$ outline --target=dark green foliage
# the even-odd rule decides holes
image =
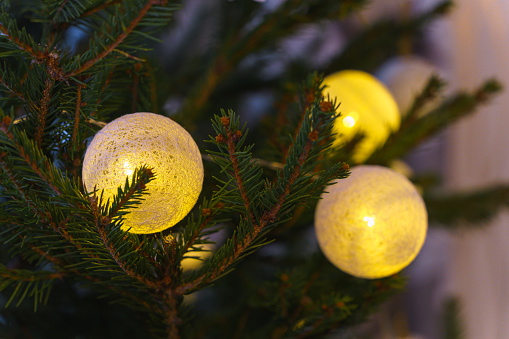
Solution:
[[[429,221],[441,227],[445,227],[451,229],[475,228],[476,226],[484,224],[493,218],[501,208],[507,207],[509,200],[509,188],[505,185],[487,188],[473,192],[468,192],[448,194],[444,193],[427,193],[424,197],[428,211]]]
[[[463,322],[461,318],[461,305],[460,301],[456,298],[451,297],[451,298],[445,300],[443,306],[442,319],[443,327],[444,339],[461,339],[465,337],[464,331]]]
[[[373,281],[350,277],[331,265],[320,253],[310,232],[317,200],[336,179],[345,179],[350,172],[347,164],[362,134],[337,151],[330,148],[334,137],[331,128],[339,110],[336,98],[322,98],[322,77],[298,58],[270,80],[258,72],[278,51],[281,40],[290,37],[307,24],[344,19],[367,4],[362,0],[291,0],[271,10],[254,1],[211,1],[213,11],[199,14],[201,19],[216,18],[219,25],[211,30],[207,48],[193,48],[194,33],[199,32],[201,20],[191,23],[190,35],[167,58],[173,65],[159,65],[159,39],[180,6],[180,1],[147,0],[22,0],[1,2],[0,25],[0,277],[1,337],[48,338],[56,327],[62,337],[152,337],[258,338],[319,337],[329,332],[344,330],[365,320],[379,304],[404,287],[404,278],[398,275]],[[162,233],[141,235],[122,230],[123,218],[131,208],[140,208],[149,183],[158,176],[142,164],[109,201],[103,200],[100,189],[89,193],[83,186],[80,167],[89,141],[102,126],[120,115],[138,111],[164,112],[167,97],[180,99],[181,105],[173,117],[192,132],[204,155],[205,181],[199,203],[183,221]],[[441,90],[442,82],[433,77],[414,103],[401,127],[368,162],[386,165],[428,137],[470,112],[500,89],[495,81],[488,82],[474,93],[462,93],[446,99],[427,116],[419,117],[419,110]],[[448,10],[450,2],[446,1],[420,16],[401,23],[388,22],[371,25],[320,71],[332,72],[351,67],[371,70],[393,53],[401,40],[417,36],[427,22]],[[423,186],[431,220],[450,223],[465,219],[483,222],[508,201],[505,186],[460,197],[429,195],[432,184]],[[242,94],[249,90],[270,89],[277,101],[250,133],[234,110],[218,110],[223,106],[242,109]],[[215,245],[212,255],[195,271],[185,271],[182,260],[199,257],[206,249],[203,245]],[[73,41],[72,33],[79,32],[79,41]],[[197,53],[180,56],[186,49]]]

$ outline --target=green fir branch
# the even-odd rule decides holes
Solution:
[[[462,92],[446,100],[439,106],[424,116],[416,120],[415,123],[402,125],[400,129],[392,134],[381,148],[373,153],[366,161],[366,163],[373,164],[381,164],[386,165],[391,161],[401,157],[427,138],[437,133],[461,118],[473,113],[480,105],[485,103],[501,90],[502,86],[496,80],[488,80],[478,89],[472,93],[468,93]]]
[[[9,16],[9,14],[4,11],[4,7],[2,5],[0,16],[0,39],[0,47],[20,52],[24,52],[34,59],[38,59],[42,53],[33,38],[29,35],[24,27],[20,30],[17,25],[16,21]]]
[[[324,112],[319,102],[315,102],[311,109],[307,111],[299,133],[290,151],[283,169],[279,174],[277,182],[273,184],[267,183],[265,189],[261,187],[260,170],[251,160],[250,147],[239,150],[245,139],[246,132],[239,129],[239,121],[231,111],[228,115],[223,111],[222,117],[216,117],[214,127],[218,134],[215,138],[211,136],[211,142],[216,144],[220,151],[214,154],[215,160],[228,175],[230,179],[225,183],[235,182],[238,189],[231,192],[237,196],[232,196],[230,203],[240,205],[247,218],[240,221],[233,235],[227,242],[200,271],[176,291],[180,293],[185,293],[198,287],[202,287],[229,272],[232,266],[245,256],[267,243],[262,238],[268,231],[288,217],[297,204],[304,204],[309,198],[313,197],[309,190],[312,186],[312,193],[319,194],[323,187],[313,186],[313,170],[318,166],[317,157],[330,146],[330,142],[320,147],[316,147],[322,142],[330,137],[331,127],[335,117],[332,105]],[[347,172],[342,164],[330,171],[337,177],[345,177]],[[319,184],[325,186],[326,180],[319,180]],[[330,172],[326,178],[330,181]]]
[[[57,279],[62,279],[63,275],[62,273],[42,270],[37,271],[33,271],[21,269],[10,269],[0,263],[0,291],[6,290],[12,286],[14,289],[11,293],[11,295],[4,306],[6,309],[11,303],[16,302],[16,306],[20,306],[20,305],[26,297],[33,298],[34,306],[34,312],[37,311],[38,304],[46,304],[50,293],[53,282]]]
[[[94,46],[78,60],[79,62],[78,67],[74,67],[68,71],[65,75],[66,78],[74,77],[79,74],[85,73],[92,67],[100,62],[104,63],[106,57],[110,56],[113,51],[118,49],[127,39],[132,34],[141,34],[146,38],[151,36],[138,30],[135,30],[145,17],[149,15],[149,19],[143,21],[144,24],[152,26],[160,26],[160,22],[150,18],[149,11],[151,11],[154,6],[167,4],[167,1],[163,0],[148,0],[142,8],[140,8],[130,22],[125,22],[124,18],[120,13],[131,6],[124,4],[126,6],[116,14],[116,18],[120,21],[114,28],[118,31],[118,35],[115,36],[107,31],[112,29],[113,27],[109,27],[101,31],[112,41],[106,46],[98,41],[99,36],[96,35],[93,39],[94,43],[102,46],[100,52],[98,46]],[[132,44],[128,45],[132,49],[140,49]],[[133,9],[137,7],[132,4]],[[84,60],[87,60],[83,63],[80,63]],[[134,13],[130,10],[130,14]]]
[[[465,338],[465,330],[463,322],[461,315],[461,304],[459,298],[449,297],[443,303],[442,317],[443,339],[460,339]]]
[[[452,230],[481,227],[497,215],[501,209],[509,207],[509,186],[505,185],[493,187],[468,192],[442,194],[436,193],[430,193],[424,194],[424,199],[428,212],[428,216],[430,223],[440,227],[444,227]]]
[[[379,66],[384,60],[393,55],[401,46],[401,40],[410,39],[418,34],[425,26],[438,17],[446,14],[452,9],[453,5],[452,1],[447,0],[437,4],[428,11],[406,21],[385,20],[374,24],[355,37],[345,48],[341,53],[330,62],[327,68],[324,72],[328,74],[344,69],[351,69],[372,70]]]

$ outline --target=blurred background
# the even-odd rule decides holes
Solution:
[[[465,339],[509,339],[509,296],[507,290],[509,283],[509,214],[503,211],[488,225],[468,231],[446,231],[438,225],[431,225],[423,250],[406,272],[410,277],[407,291],[388,304],[371,322],[358,330],[352,337],[433,339],[443,337],[440,325],[443,320],[444,303],[451,297],[457,297],[461,305],[461,317]],[[505,85],[509,84],[509,0],[456,0],[451,14],[434,21],[428,25],[417,44],[399,46],[399,54],[372,71],[389,88],[403,111],[410,105],[413,97],[424,85],[433,72],[447,81],[447,93],[463,90],[471,90],[490,77],[495,77]],[[443,190],[466,191],[509,182],[509,114],[509,96],[505,92],[474,115],[464,119],[417,149],[404,160],[417,173],[435,172],[443,177]],[[287,70],[288,65],[302,63],[311,68],[327,71],[331,61],[354,36],[375,21],[404,20],[423,13],[440,2],[433,0],[374,0],[369,3],[366,9],[344,23],[330,22],[308,25],[293,37],[282,42],[278,55],[258,55],[258,59],[245,61],[246,70],[256,64],[263,81],[269,81]],[[179,28],[166,37],[164,63],[178,71],[179,59],[184,60],[191,55],[203,53],[214,44],[214,25],[221,17],[212,15],[217,2],[208,0],[187,1],[176,19]],[[274,96],[269,90],[243,92],[237,111],[250,126],[255,127],[266,110],[273,104]],[[183,101],[177,96],[167,99],[167,113],[177,112]],[[281,0],[262,0],[268,12],[280,4]],[[192,45],[185,42],[188,36],[199,37]],[[196,26],[186,24],[199,21],[201,32],[196,32]]]

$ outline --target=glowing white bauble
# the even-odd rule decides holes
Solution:
[[[402,115],[406,114],[415,100],[416,96],[420,94],[433,74],[438,72],[433,65],[421,58],[414,56],[404,56],[402,57],[395,57],[384,63],[376,73],[377,77],[385,84],[392,94],[399,108]],[[421,112],[425,113],[432,109],[437,103],[436,99],[421,109]]]
[[[335,122],[333,131],[338,134],[334,145],[339,145],[348,141],[361,131],[365,136],[355,150],[353,158],[355,162],[360,163],[367,159],[374,151],[386,141],[391,132],[397,130],[400,124],[400,116],[398,107],[391,94],[380,81],[373,76],[365,72],[354,70],[346,70],[326,76],[323,83],[326,87],[323,92],[325,97],[337,98],[340,105],[338,109],[341,115]]]
[[[422,199],[411,182],[403,176],[387,168],[378,166],[358,166],[353,169],[350,178],[338,180],[336,184],[329,187],[329,193],[324,193],[316,208],[315,217],[315,230],[320,248],[329,261],[343,271],[357,277],[372,279],[385,277],[398,272],[408,265],[416,257],[424,242],[427,230],[427,212]]]
[[[151,113],[136,113],[125,115],[112,121],[97,133],[87,149],[83,164],[83,182],[88,191],[104,190],[103,200],[112,199],[117,192],[118,187],[125,185],[126,177],[130,179],[135,169],[144,164],[154,170],[155,178],[146,185],[147,191],[141,204],[129,210],[129,214],[125,215],[122,229],[135,233],[155,233],[171,227],[185,217],[195,204],[201,191],[204,175],[201,154],[195,142],[185,129],[169,118]]]

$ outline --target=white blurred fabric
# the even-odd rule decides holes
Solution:
[[[451,292],[459,296],[463,305],[463,318],[466,331],[466,339],[509,339],[509,213],[503,211],[487,228],[477,231],[463,233],[454,237],[452,243],[450,263],[451,277],[449,285]],[[486,79],[494,76],[509,88],[509,0],[455,0],[456,5],[447,23],[450,34],[442,36],[442,46],[447,46],[448,51],[451,86],[456,89],[473,89]],[[466,190],[509,182],[509,89],[507,89],[490,104],[471,117],[462,121],[451,128],[447,142],[447,152],[445,168],[448,187],[452,189]]]

